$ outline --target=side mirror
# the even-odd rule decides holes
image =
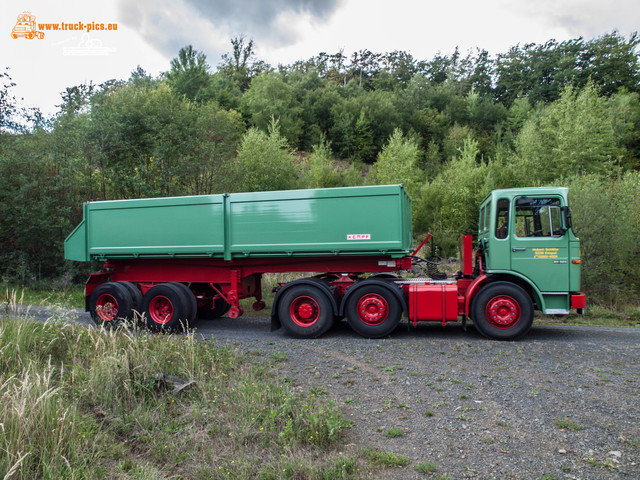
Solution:
[[[566,230],[572,228],[572,216],[570,207],[566,206],[562,206],[561,209],[564,219],[564,225]]]

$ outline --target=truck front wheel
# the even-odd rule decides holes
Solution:
[[[348,298],[345,308],[348,324],[359,334],[368,338],[379,338],[390,334],[399,324],[402,312],[401,304],[394,294],[388,289],[379,285],[370,285],[361,287]]]
[[[473,300],[471,315],[475,327],[481,334],[490,339],[511,340],[522,336],[528,332],[533,322],[533,304],[531,298],[522,288],[517,285],[506,282],[498,282],[490,284],[483,288]]]
[[[326,295],[319,289],[309,285],[294,285],[285,291],[278,305],[278,314],[281,324],[292,335],[302,338],[315,338],[323,334],[332,326],[334,318],[332,306]]]

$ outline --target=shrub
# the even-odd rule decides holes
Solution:
[[[593,175],[578,177],[570,182],[570,203],[572,207],[574,231],[581,241],[582,267],[582,287],[593,301],[614,306],[640,294],[640,245],[638,241],[640,234],[640,172],[629,172],[620,177],[609,179]]]

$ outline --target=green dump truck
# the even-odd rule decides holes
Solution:
[[[305,272],[308,276],[273,287],[276,293],[271,312],[272,328],[282,327],[297,337],[316,337],[327,331],[337,319],[344,318],[357,333],[367,337],[382,337],[392,332],[404,317],[415,326],[420,321],[456,322],[471,317],[477,330],[488,338],[511,339],[524,335],[532,325],[534,308],[557,316],[585,308],[585,295],[580,292],[580,263],[579,240],[573,235],[566,188],[539,188],[496,190],[481,204],[477,247],[475,255],[470,234],[460,237],[460,271],[448,278],[404,278],[398,274],[423,261],[412,248],[411,202],[402,185],[391,185],[92,202],[84,204],[84,219],[65,241],[65,258],[78,261],[101,260],[104,264],[102,272],[92,274],[85,286],[86,308],[98,324],[114,325],[123,319],[142,318],[151,329],[166,330],[227,314],[233,319],[243,314],[240,299],[253,298],[255,311],[266,307],[261,295],[263,273]]]

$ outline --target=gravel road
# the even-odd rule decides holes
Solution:
[[[409,332],[404,324],[388,338],[375,340],[362,339],[341,322],[319,340],[292,339],[283,331],[271,332],[268,316],[233,319],[226,318],[197,324],[198,333],[215,338],[219,345],[230,345],[249,358],[276,362],[295,389],[310,390],[334,400],[354,423],[346,449],[355,452],[363,445],[408,456],[411,462],[407,467],[384,469],[379,475],[393,479],[432,478],[438,475],[454,479],[565,479],[640,478],[640,329],[551,326],[534,326],[525,338],[514,343],[485,340],[470,326],[465,333],[460,326],[421,325]],[[417,473],[415,465],[428,460],[438,467],[434,476]],[[78,312],[80,322],[89,323],[88,314]]]

